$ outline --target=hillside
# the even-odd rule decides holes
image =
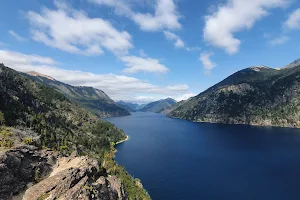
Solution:
[[[166,98],[168,99],[163,99],[158,101],[152,102],[146,105],[141,109],[138,111],[145,112],[152,112],[157,113],[161,112],[166,109],[169,108],[170,108],[177,103],[176,100],[175,100],[171,98]]]
[[[119,101],[117,102],[116,102],[119,106],[125,109],[130,112],[134,112],[138,111],[144,107],[146,105],[144,104],[138,104],[129,102]]]
[[[73,86],[60,82],[49,76],[35,72],[28,72],[26,75],[30,78],[41,83],[46,84],[53,87],[58,91],[62,93],[68,97],[72,101],[85,108],[89,110],[100,117],[104,118],[105,117],[114,117],[130,115],[128,111],[123,108],[119,106],[108,96],[102,91],[98,89],[91,87],[77,86]]]
[[[265,66],[251,67],[237,72],[222,81],[196,96],[177,106],[173,111],[168,114],[169,117],[180,118],[198,122],[226,123],[231,124],[246,124],[267,126],[300,127],[300,62],[297,60],[281,69],[273,69]]]
[[[148,195],[143,188],[138,186],[140,183],[129,175],[124,168],[119,166],[114,162],[113,157],[114,152],[113,145],[126,138],[125,133],[110,123],[101,120],[95,115],[85,109],[80,107],[55,89],[28,78],[24,74],[11,69],[0,63],[0,159],[1,170],[0,177],[1,180],[0,185],[1,195],[15,195],[23,191],[28,183],[38,183],[42,177],[41,174],[44,169],[39,163],[45,160],[38,158],[38,154],[53,152],[67,156],[74,152],[81,156],[85,156],[99,162],[99,173],[93,170],[82,174],[82,180],[87,178],[95,180],[100,175],[115,175],[122,183],[129,199],[149,199]],[[21,154],[34,154],[29,157],[16,155],[17,148],[25,149],[20,145],[24,145],[33,150],[21,150]],[[69,180],[74,178],[76,180],[69,182],[71,187],[81,179],[70,174],[71,177],[64,177],[63,180]],[[23,173],[24,178],[19,179],[18,172]],[[77,172],[84,169],[79,165]],[[48,161],[55,162],[54,156]],[[33,162],[37,162],[38,167],[34,167]],[[13,155],[7,158],[6,153]],[[9,184],[17,184],[11,188]],[[68,156],[66,160],[71,160]],[[9,165],[12,161],[13,165]]]

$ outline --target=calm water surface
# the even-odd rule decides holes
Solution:
[[[116,162],[126,167],[130,174],[141,179],[144,186],[154,200],[198,200],[272,200],[300,200],[300,130],[296,129],[255,127],[240,125],[223,125],[217,124],[195,123],[177,119],[170,119],[161,114],[145,113],[134,113],[130,116],[106,119],[123,130],[130,136],[130,140],[117,146]]]

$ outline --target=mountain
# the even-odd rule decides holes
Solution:
[[[169,117],[179,118],[199,122],[225,123],[228,124],[246,124],[267,126],[300,127],[300,60],[297,60],[286,67],[279,69],[273,69],[265,66],[251,67],[237,72],[222,81],[196,96],[191,98],[180,105],[168,114]]]
[[[130,113],[125,109],[119,106],[108,96],[102,91],[98,89],[91,87],[77,86],[73,86],[60,82],[49,76],[35,72],[28,72],[26,75],[30,78],[36,81],[50,86],[55,88],[56,90],[60,92],[66,96],[72,101],[85,108],[89,110],[98,116],[103,118],[106,117],[113,117],[130,115]]]
[[[101,120],[94,114],[75,103],[52,87],[29,78],[21,73],[0,64],[0,163],[1,167],[0,180],[0,199],[11,199],[15,195],[25,192],[25,199],[45,199],[50,195],[58,199],[71,199],[75,196],[88,196],[83,199],[118,199],[115,192],[124,190],[123,199],[151,199],[142,187],[140,181],[132,178],[124,168],[117,165],[113,159],[115,150],[113,146],[117,143],[126,139],[125,133],[110,123]],[[66,198],[62,195],[68,195],[73,197]],[[52,169],[51,177],[48,176]]]
[[[138,111],[144,107],[146,105],[144,104],[138,104],[129,102],[119,101],[117,102],[116,102],[119,106],[125,109],[130,112],[134,112]]]
[[[168,99],[164,99],[150,103],[146,105],[141,109],[138,111],[145,112],[152,112],[157,113],[161,112],[166,109],[169,108],[177,103],[176,100],[175,100],[171,98],[166,98]]]

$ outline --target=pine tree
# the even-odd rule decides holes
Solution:
[[[0,112],[0,125],[2,126],[5,122],[4,114],[1,110]]]

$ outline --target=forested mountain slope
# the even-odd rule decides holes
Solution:
[[[119,106],[108,96],[102,91],[98,89],[92,87],[78,86],[72,86],[56,80],[52,77],[35,72],[28,72],[27,74],[29,78],[30,78],[41,83],[46,84],[53,87],[57,90],[62,93],[66,96],[72,101],[89,110],[100,117],[114,117],[130,115],[127,110]]]
[[[297,60],[285,67],[280,69],[273,69],[265,66],[251,67],[237,72],[203,92],[179,105],[171,112],[167,115],[170,117],[180,118],[200,122],[226,123],[231,124],[246,124],[270,126],[300,127],[300,60]]]
[[[178,102],[175,102],[177,101],[171,98],[166,98],[168,99],[163,99],[158,101],[152,102],[146,105],[141,109],[138,111],[145,112],[152,112],[157,113],[161,112],[165,109],[169,108]]]
[[[11,181],[17,182],[13,177],[8,176],[11,170],[15,170],[6,164],[12,162],[20,167],[26,167],[30,159],[37,159],[36,155],[42,152],[51,150],[67,156],[76,151],[81,156],[85,155],[99,162],[99,173],[94,171],[95,177],[88,177],[92,179],[100,175],[115,175],[121,180],[128,195],[129,199],[151,199],[145,191],[138,180],[133,179],[124,169],[116,164],[113,159],[114,152],[113,145],[118,142],[123,140],[127,137],[124,132],[108,122],[103,121],[94,114],[72,102],[61,93],[55,90],[54,88],[30,79],[23,74],[0,64],[0,158],[1,169],[0,178],[0,190],[4,190],[9,192]],[[16,155],[16,149],[9,150],[11,147],[18,148],[18,146],[14,147],[18,141],[18,145],[25,144],[35,146],[33,151],[40,150],[32,157],[26,157],[22,158],[27,163],[17,164],[21,162],[20,158],[12,160],[7,158],[6,153]],[[35,176],[36,182],[40,179],[39,172],[40,168],[30,167],[21,172],[29,177]],[[11,188],[11,191],[19,191],[23,188]],[[30,151],[24,150],[24,154],[33,153]],[[66,177],[68,180],[75,177]],[[30,180],[24,180],[25,182]]]

